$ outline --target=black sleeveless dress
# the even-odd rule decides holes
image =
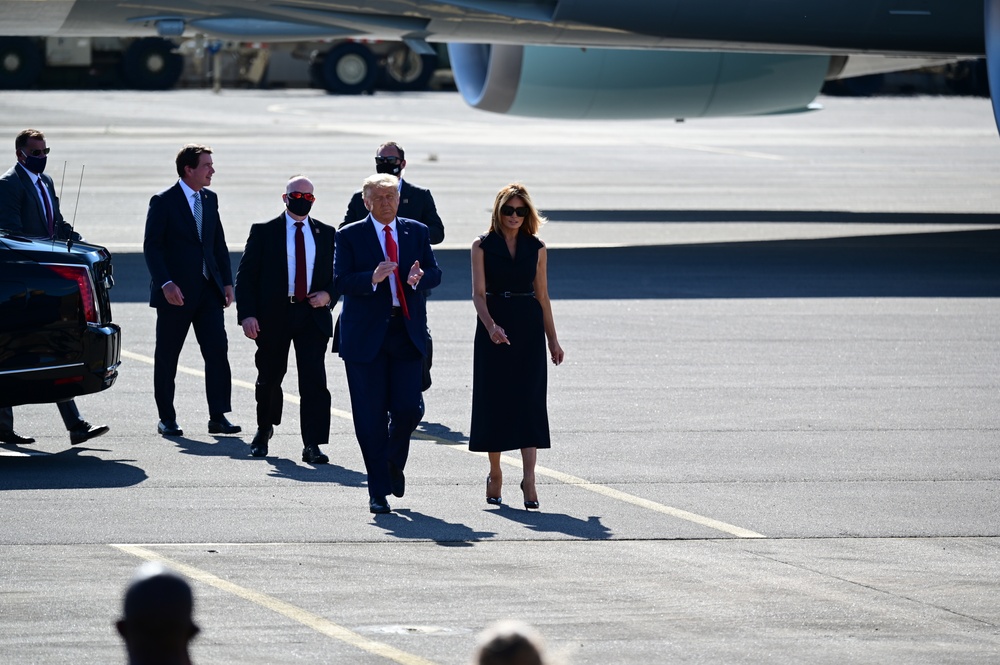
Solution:
[[[531,295],[536,271],[541,241],[525,232],[518,235],[516,257],[512,260],[503,236],[491,232],[481,237],[479,251],[483,251],[488,309],[494,320],[507,334],[510,344],[495,344],[490,338],[489,332],[478,318],[474,346],[474,366],[470,450],[482,452],[500,452],[529,447],[550,448],[550,438],[546,403],[547,381],[547,353],[541,304]]]

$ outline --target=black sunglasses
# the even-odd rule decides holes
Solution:
[[[34,149],[27,151],[23,151],[28,155],[36,157],[49,154],[50,148],[47,147],[43,149]]]
[[[313,202],[315,201],[315,196],[311,193],[306,193],[295,191],[291,192],[287,192],[287,196],[292,199],[305,199],[306,201]]]
[[[529,208],[526,206],[515,207],[507,205],[503,205],[500,209],[501,214],[507,216],[516,215],[519,217],[524,218],[528,215]]]
[[[398,164],[402,161],[400,157],[390,156],[376,156],[375,158],[376,164],[385,164],[394,165]]]

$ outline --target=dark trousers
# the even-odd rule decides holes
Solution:
[[[304,446],[328,444],[331,418],[331,395],[327,387],[325,367],[327,337],[316,323],[310,306],[306,303],[289,303],[285,321],[261,322],[261,330],[256,340],[257,348],[255,359],[258,375],[255,390],[258,428],[265,429],[281,423],[283,400],[281,383],[287,371],[290,346],[294,346],[299,387],[301,432]]]
[[[56,404],[67,431],[84,422],[74,400],[70,399]],[[0,431],[13,431],[13,414],[12,407],[0,407]]]
[[[178,361],[188,330],[193,326],[205,363],[205,385],[210,416],[218,416],[231,411],[231,372],[228,360],[228,342],[224,326],[223,302],[217,290],[206,281],[196,293],[185,293],[185,304],[180,307],[167,305],[157,308],[156,343],[154,354],[154,394],[160,421],[176,421],[176,412],[174,407],[175,383]]]
[[[410,436],[420,422],[420,398],[422,378],[422,356],[409,338],[401,318],[393,317],[380,351],[374,360],[368,363],[345,361],[355,430],[367,470],[369,493],[372,498],[384,499],[391,491],[389,465],[402,470],[405,466],[408,456]],[[391,436],[389,426],[390,416],[393,423]]]

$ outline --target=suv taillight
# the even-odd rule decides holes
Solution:
[[[76,281],[79,288],[84,314],[87,322],[96,325],[100,324],[96,303],[94,286],[89,269],[84,266],[56,265],[47,265],[49,269],[64,278]]]

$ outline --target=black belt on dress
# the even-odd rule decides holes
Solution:
[[[504,292],[495,293],[487,292],[485,295],[489,297],[501,297],[505,298],[518,297],[535,297],[535,291],[525,292],[514,292],[506,291]]]
[[[295,295],[291,295],[287,297],[290,304],[295,304],[306,303],[308,302],[308,298],[301,300],[301,301],[296,299]]]

